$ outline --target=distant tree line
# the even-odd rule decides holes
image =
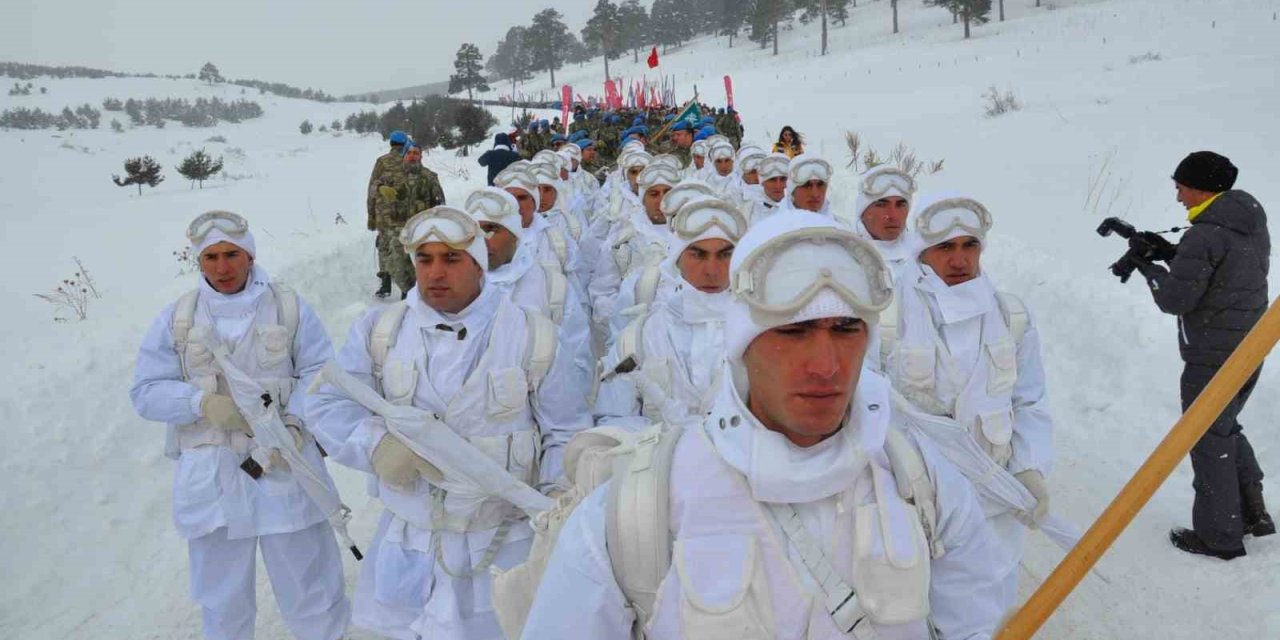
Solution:
[[[499,123],[486,109],[464,101],[440,96],[432,96],[421,100],[414,100],[407,105],[399,101],[385,112],[373,110],[352,114],[345,119],[344,129],[360,133],[377,132],[386,140],[394,130],[403,130],[426,149],[437,148],[451,149],[462,148],[465,152],[467,147],[479,144],[487,139],[488,130]]]
[[[46,112],[40,109],[17,108],[0,112],[0,128],[7,129],[33,130],[40,129],[97,129],[101,120],[101,112],[87,104],[75,108],[65,107],[61,113]]]

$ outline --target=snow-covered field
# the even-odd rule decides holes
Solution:
[[[1280,212],[1280,132],[1273,115],[1280,98],[1280,0],[1049,0],[1038,10],[1032,0],[1006,0],[1009,21],[978,27],[967,43],[946,12],[903,0],[901,36],[890,36],[888,2],[860,2],[847,26],[832,29],[830,55],[819,58],[816,24],[783,33],[780,56],[767,56],[748,42],[706,38],[664,55],[662,71],[675,74],[686,98],[695,83],[707,101],[721,102],[721,75],[732,74],[749,141],[765,144],[789,123],[838,167],[848,161],[842,134],[851,129],[883,154],[900,141],[946,168],[923,182],[924,190],[962,188],[988,204],[997,223],[984,263],[999,285],[1026,298],[1041,328],[1058,430],[1059,462],[1051,481],[1057,510],[1087,526],[1177,418],[1178,361],[1173,318],[1159,314],[1140,282],[1121,286],[1105,269],[1125,247],[1092,231],[1105,215],[1121,215],[1144,228],[1168,228],[1184,220],[1168,177],[1185,153],[1204,148],[1220,151],[1242,168],[1238,185]],[[135,417],[126,398],[135,350],[146,326],[163,305],[193,286],[195,275],[177,276],[186,223],[200,211],[222,207],[248,216],[258,238],[260,265],[291,283],[315,306],[336,342],[371,300],[375,268],[371,234],[363,229],[363,190],[372,161],[384,146],[376,136],[297,132],[303,118],[319,125],[368,106],[285,100],[248,90],[266,116],[235,126],[109,131],[110,112],[99,131],[0,131],[0,212],[6,246],[0,257],[0,298],[8,303],[0,346],[0,410],[9,434],[0,462],[6,476],[0,501],[0,638],[196,638],[199,612],[187,597],[186,550],[169,523],[171,464],[162,454],[163,427]],[[1167,528],[1190,523],[1191,473],[1184,463],[1043,631],[1045,638],[1125,638],[1280,637],[1280,539],[1249,540],[1249,557],[1229,563],[1188,557],[1166,543]],[[100,104],[103,97],[241,97],[239,88],[158,79],[42,80],[48,95],[0,96],[0,108]],[[1271,365],[1242,418],[1264,469],[1280,470],[1280,373]],[[75,272],[74,256],[84,262],[101,292],[83,321],[55,322],[52,308],[31,294],[48,292]],[[472,159],[436,152],[426,162],[441,171],[448,200],[459,203],[485,176]],[[109,181],[126,157],[151,153],[169,178],[156,189],[118,188]],[[226,160],[225,174],[194,190],[172,168],[200,146]],[[355,473],[332,469],[357,514],[353,535],[367,542],[376,513]],[[1049,573],[1061,554],[1034,536],[1023,575],[1027,593]],[[991,85],[1017,94],[1025,109],[996,118],[984,118],[981,94]],[[260,638],[286,638],[263,574],[260,578]],[[563,69],[556,78],[599,94],[599,64]],[[841,173],[832,189],[835,204],[849,206],[854,197],[850,173]],[[615,75],[640,77],[626,57],[610,64]],[[1270,483],[1273,511],[1280,506],[1280,484]],[[356,564],[347,558],[348,582],[354,584]]]

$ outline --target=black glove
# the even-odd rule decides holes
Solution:
[[[1172,243],[1159,234],[1152,232],[1140,232],[1139,237],[1149,246],[1149,252],[1145,257],[1150,261],[1171,261],[1176,255],[1177,249],[1177,245]]]

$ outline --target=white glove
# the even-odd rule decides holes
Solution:
[[[387,434],[379,440],[371,455],[371,462],[375,472],[380,480],[390,486],[405,490],[412,489],[418,475],[428,479],[442,479],[443,475],[437,468],[416,454],[393,435]]]
[[[1021,518],[1028,527],[1036,529],[1049,512],[1050,498],[1049,491],[1042,474],[1035,470],[1028,470],[1018,473],[1014,477],[1037,499],[1037,505],[1030,513]]]
[[[656,408],[660,420],[667,424],[676,424],[687,418],[689,413],[683,405],[662,389],[660,385],[641,371],[634,379],[641,393],[642,402],[649,407]]]
[[[297,451],[303,451],[305,440],[302,431],[302,423],[300,419],[292,415],[284,415],[283,422],[288,432],[292,437],[293,443]],[[271,466],[280,468],[284,470],[291,470],[290,466],[278,449],[272,449],[270,457]]]
[[[238,408],[230,397],[225,395],[206,393],[200,400],[200,412],[203,417],[223,431],[232,432],[238,431],[246,433],[252,433],[250,426],[240,413]]]

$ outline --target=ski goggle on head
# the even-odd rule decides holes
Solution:
[[[494,187],[487,187],[476,191],[467,198],[465,205],[468,212],[477,222],[489,222],[500,225],[509,230],[518,240],[522,235],[521,217],[518,203],[512,195],[502,189]],[[486,239],[491,238],[493,234],[489,232],[484,232]]]
[[[849,306],[857,317],[871,325],[878,321],[879,312],[888,307],[893,297],[888,267],[873,246],[853,233],[833,227],[822,226],[802,228],[779,235],[753,250],[733,272],[731,286],[734,296],[748,306],[756,323],[763,326],[777,326],[788,324],[823,291],[829,291]]]
[[[671,154],[660,154],[655,156],[654,156],[650,162],[650,166],[666,166],[678,172],[682,169],[679,158]]]
[[[830,164],[821,158],[800,156],[791,160],[788,171],[789,182],[796,187],[801,186],[813,181],[818,181],[829,184],[832,176],[832,169]]]
[[[673,187],[681,181],[681,175],[677,170],[665,165],[660,165],[651,163],[643,169],[637,178],[637,184],[641,190],[645,191],[655,186],[662,185]]]
[[[895,167],[879,167],[869,172],[862,178],[860,186],[861,192],[873,201],[886,196],[891,190],[895,191],[904,198],[910,199],[917,189],[915,178]]]
[[[681,207],[669,222],[672,232],[683,241],[690,241],[710,232],[710,237],[717,237],[721,236],[730,242],[736,244],[747,230],[748,224],[746,219],[736,206],[729,202],[719,199],[706,198],[690,202]]]
[[[440,242],[456,250],[467,250],[481,232],[477,222],[464,211],[449,206],[438,206],[413,215],[405,224],[400,235],[400,240],[406,251],[411,253],[424,244],[431,242]]]
[[[970,236],[983,240],[992,225],[992,217],[983,205],[972,199],[961,197],[945,198],[929,205],[917,215],[916,230],[929,246],[941,243],[957,237]]]
[[[686,179],[673,187],[664,197],[660,205],[662,210],[670,220],[678,211],[689,203],[697,200],[717,197],[715,191],[707,183],[694,179]]]
[[[725,159],[734,160],[736,156],[736,153],[731,145],[725,144],[723,145],[716,145],[710,148],[708,152],[708,157],[714,161]]]
[[[248,231],[248,224],[246,220],[237,214],[226,211],[210,211],[200,215],[191,222],[186,233],[188,240],[193,244],[200,244],[212,230],[217,229],[231,237],[240,237]]]

